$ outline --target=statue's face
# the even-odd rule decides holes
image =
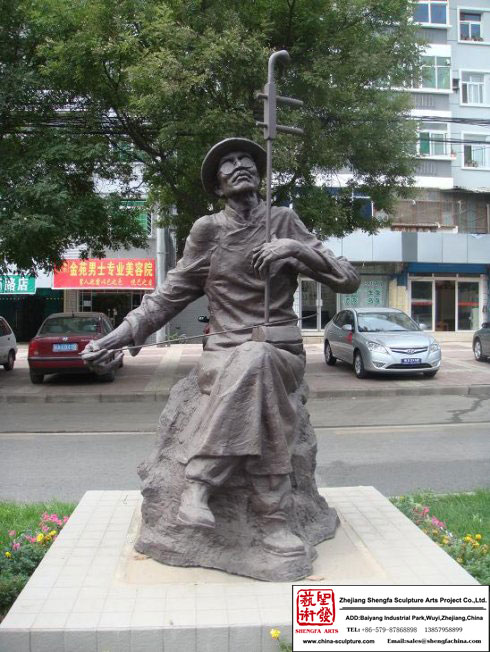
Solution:
[[[257,191],[260,183],[260,179],[255,162],[251,156],[247,152],[235,151],[227,154],[221,158],[218,167],[216,193],[220,196],[227,198],[244,192]]]

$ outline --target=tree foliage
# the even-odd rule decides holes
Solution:
[[[46,25],[37,21],[31,2],[2,0],[0,7],[0,271],[7,271],[10,265],[16,265],[18,269],[33,272],[40,268],[48,270],[61,265],[63,252],[69,247],[83,245],[85,252],[102,257],[106,248],[137,246],[146,246],[146,234],[138,221],[137,210],[126,208],[122,202],[130,192],[129,188],[133,174],[131,166],[120,155],[90,116],[85,116],[83,125],[65,124],[74,100],[73,90],[57,87],[44,73],[46,62],[42,52],[47,40]],[[117,180],[120,187],[102,195],[99,191],[103,179],[106,185]]]
[[[375,220],[365,220],[353,195],[368,194],[379,209],[389,209],[394,197],[410,187],[413,162],[414,127],[405,118],[410,94],[393,90],[406,84],[418,62],[419,50],[407,0],[218,0],[20,0],[25,22],[17,33],[22,43],[23,72],[10,66],[15,103],[5,91],[0,110],[13,105],[18,115],[17,130],[2,136],[1,147],[8,149],[9,178],[23,180],[22,192],[6,192],[3,179],[0,191],[7,216],[7,229],[14,231],[25,224],[25,232],[36,240],[36,231],[56,240],[52,250],[58,249],[71,237],[99,253],[108,238],[128,245],[131,235],[130,215],[117,210],[117,203],[94,194],[93,175],[122,179],[127,194],[130,168],[117,155],[122,142],[131,146],[133,159],[142,163],[151,202],[158,203],[164,223],[175,223],[181,241],[196,218],[212,210],[213,199],[200,190],[199,176],[201,160],[210,146],[227,136],[238,135],[262,141],[262,134],[254,122],[261,119],[261,102],[254,97],[266,81],[268,58],[273,50],[287,49],[292,57],[291,66],[277,71],[278,92],[302,99],[306,104],[301,111],[279,108],[279,122],[304,127],[304,138],[282,135],[274,142],[275,200],[294,201],[304,221],[320,235],[341,235],[357,228],[374,231],[379,225]],[[52,124],[61,109],[68,104],[72,110],[57,129]],[[327,188],[340,186],[346,172],[352,176],[347,188],[334,194]],[[0,244],[13,261],[16,250]],[[1,243],[7,241],[2,218]],[[66,229],[59,224],[69,211]],[[35,210],[41,198],[43,205],[40,214]],[[12,50],[11,61],[18,61],[18,55]]]

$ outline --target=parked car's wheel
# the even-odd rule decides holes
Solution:
[[[115,370],[112,370],[111,372],[98,376],[100,382],[113,382],[115,379]]]
[[[425,377],[433,378],[438,373],[438,369],[434,370],[422,372]]]
[[[8,356],[7,362],[3,365],[5,370],[8,371],[12,370],[14,368],[15,360],[15,354],[14,350],[10,350]]]
[[[474,356],[476,360],[481,362],[486,360],[486,356],[483,355],[481,342],[479,338],[476,338],[474,342],[473,347]]]
[[[363,360],[360,351],[356,351],[354,357],[354,369],[355,373],[358,378],[366,378],[368,374],[365,369]]]
[[[333,356],[330,344],[327,340],[325,340],[324,345],[324,353],[325,361],[327,365],[332,366],[336,364],[337,358]]]
[[[29,372],[30,376],[30,379],[33,384],[41,384],[43,383],[44,375],[31,371]]]

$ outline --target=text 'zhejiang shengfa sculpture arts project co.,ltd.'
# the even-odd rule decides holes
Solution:
[[[139,468],[143,492],[142,525],[135,549],[165,564],[208,567],[265,580],[277,581],[298,579],[311,573],[316,544],[333,536],[339,519],[318,492],[314,478],[317,441],[306,410],[305,355],[293,303],[299,273],[344,293],[354,292],[360,283],[357,273],[347,260],[335,257],[303,224],[291,208],[275,207],[268,213],[258,191],[267,167],[267,154],[261,146],[245,138],[229,138],[213,146],[203,160],[201,175],[205,190],[225,199],[225,210],[196,220],[185,244],[184,255],[163,285],[144,297],[140,306],[128,314],[122,324],[109,335],[89,344],[82,355],[89,365],[106,373],[113,350],[127,345],[137,347],[199,296],[206,295],[209,303],[209,330],[197,368],[175,385],[160,419],[157,445],[148,459]],[[264,276],[270,277],[266,326],[264,322]]]

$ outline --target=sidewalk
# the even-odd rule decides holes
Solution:
[[[135,357],[125,355],[123,368],[117,372],[116,379],[113,383],[100,383],[92,376],[46,376],[43,385],[33,385],[29,378],[26,345],[20,345],[14,371],[6,372],[0,368],[0,402],[19,403],[30,402],[45,403],[147,401],[164,400],[175,383],[186,375],[199,359],[202,349],[200,344],[178,344],[163,348],[151,347],[144,349]],[[479,363],[474,360],[470,341],[455,340],[441,342],[443,361],[439,373],[432,380],[421,375],[409,376],[374,376],[361,380],[356,378],[350,366],[339,362],[335,367],[326,367],[323,357],[323,347],[322,343],[306,344],[307,362],[306,379],[309,385],[311,398],[320,398],[332,396],[375,396],[380,394],[401,395],[459,395],[490,396],[490,363]]]

